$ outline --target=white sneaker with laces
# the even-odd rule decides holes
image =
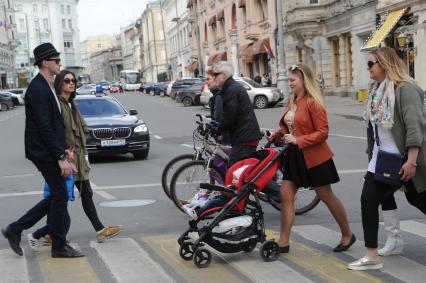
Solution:
[[[33,234],[31,233],[30,232],[27,236],[27,238],[29,245],[34,251],[38,251],[40,247],[44,246],[45,242],[43,239],[38,239],[34,238]]]

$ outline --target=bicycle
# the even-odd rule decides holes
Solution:
[[[203,145],[197,155],[197,159],[188,161],[179,167],[173,175],[171,180],[169,193],[173,202],[181,211],[183,205],[198,191],[200,183],[206,183],[222,185],[226,171],[228,162],[228,155],[218,141],[210,126],[209,121],[205,122],[206,118],[203,119],[202,115],[197,114],[201,121],[196,121],[198,125],[193,135],[194,145],[197,138],[202,139]],[[296,214],[303,214],[313,209],[320,201],[315,192],[311,189],[300,188],[298,193],[298,197],[296,201]],[[258,197],[263,201],[270,203],[275,209],[280,210],[281,206],[279,194],[279,190],[282,180],[282,170],[278,170],[277,175],[274,180],[276,185],[272,190],[260,192]]]

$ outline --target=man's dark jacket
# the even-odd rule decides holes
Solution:
[[[54,94],[51,89],[45,78],[39,73],[31,82],[27,89],[25,96],[25,111],[26,115],[25,136],[25,154],[28,159],[34,162],[53,161],[57,161],[65,151],[65,128],[62,115],[59,110]]]
[[[231,77],[226,80],[222,88],[221,94],[223,101],[223,111],[220,129],[222,131],[227,131],[230,135],[230,139],[231,145],[239,145],[245,142],[261,139],[261,135],[259,125],[253,109],[253,106],[246,91],[243,86]]]

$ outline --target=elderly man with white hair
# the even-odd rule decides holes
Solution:
[[[232,78],[234,69],[231,63],[224,61],[218,61],[213,67],[216,84],[222,88],[220,93],[223,101],[223,112],[221,122],[219,126],[219,131],[228,133],[230,137],[230,141],[232,148],[229,164],[230,166],[240,160],[247,158],[256,151],[260,139],[262,138],[258,122],[253,109],[253,106],[246,91],[242,85],[237,82]]]

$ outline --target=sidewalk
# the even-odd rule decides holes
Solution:
[[[325,96],[325,101],[326,109],[329,114],[333,114],[341,116],[351,117],[361,120],[363,116],[364,106],[364,102],[359,102],[351,97],[327,96]]]

